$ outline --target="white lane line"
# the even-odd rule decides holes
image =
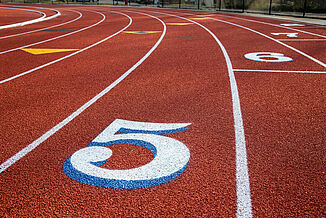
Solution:
[[[302,30],[296,29],[289,27],[279,25],[270,23],[263,22],[261,21],[253,20],[245,18],[236,17],[225,15],[215,14],[218,16],[224,17],[228,17],[236,19],[244,20],[246,21],[259,23],[263,24],[277,27],[291,30],[304,33],[311,35],[317,36],[322,38],[326,38],[326,36],[310,32]]]
[[[326,41],[326,39],[277,39],[280,41],[300,41],[304,42],[304,41],[308,42],[315,41]]]
[[[75,55],[80,53],[99,44],[103,42],[104,41],[102,40],[100,41],[95,43],[91,45],[63,57],[47,63],[45,64],[32,69],[16,75],[0,81],[0,84],[2,84],[20,77],[33,72],[40,69],[58,62]],[[103,22],[106,17],[105,16],[105,15],[99,12],[94,11],[94,12],[99,13],[103,16],[104,16],[102,20],[97,23],[92,25],[93,26],[98,24],[101,22]],[[92,26],[90,26],[86,28],[90,28]],[[115,34],[110,37],[117,35]],[[106,41],[107,38],[103,40],[105,40]]]
[[[186,20],[195,24],[199,26],[208,32],[214,39],[217,43],[221,49],[225,59],[228,71],[230,81],[230,85],[232,97],[233,111],[234,125],[235,137],[236,159],[236,179],[237,201],[237,217],[252,217],[252,211],[251,198],[249,177],[246,146],[245,136],[239,96],[238,89],[231,61],[229,56],[225,48],[218,38],[207,28],[201,24],[195,21],[182,17],[175,15],[165,13],[155,12],[152,13],[156,13],[168,15],[180,18]]]
[[[57,27],[68,24],[74,22],[78,20],[83,16],[80,12],[74,10],[70,10],[68,11],[72,11],[79,14],[80,15],[76,18],[72,20],[59,24],[43,28],[30,31],[16,34],[10,35],[5,36],[1,37],[0,38],[1,39],[9,38],[23,35],[32,33],[41,31]]]
[[[115,81],[94,97],[58,124],[44,134],[33,142],[14,155],[10,158],[0,165],[0,175],[4,171],[22,158],[58,131],[66,125],[84,111],[116,86],[146,60],[158,46],[160,44],[166,33],[166,26],[164,22],[158,18],[150,15],[145,14],[157,20],[162,23],[164,29],[160,37],[153,47],[135,64]],[[126,29],[130,26],[132,22],[132,18],[125,14],[118,12],[111,11],[115,13],[121,14],[128,17],[130,21],[128,25],[116,33],[104,39],[97,43],[97,45],[120,33]]]
[[[102,19],[98,22],[89,26],[83,28],[72,32],[68,33],[55,37],[45,40],[30,44],[19,47],[12,49],[0,52],[0,55],[3,54],[18,50],[24,48],[29,47],[40,44],[51,41],[61,38],[77,33],[88,29],[96,26],[101,23],[105,20],[106,16],[100,12],[92,11],[93,12],[100,14],[102,17]]]
[[[32,12],[36,13],[41,14],[41,17],[40,17],[36,19],[26,21],[18,23],[11,24],[0,26],[0,29],[3,29],[15,27],[27,25],[27,24],[39,22],[46,17],[46,14],[40,11],[33,10],[27,9],[16,8],[0,7],[1,9],[14,10],[19,10]]]
[[[226,21],[210,17],[206,17],[209,19],[215,20],[219,22],[225,23],[242,28],[255,33],[269,39],[290,49],[304,56],[309,59],[326,68],[326,63],[324,63],[321,61],[299,50],[280,41],[264,34],[255,30],[249,28],[241,25]],[[194,16],[194,15],[194,14],[184,13],[182,14],[186,14]],[[195,16],[203,17],[204,16],[199,15],[195,15]]]
[[[3,4],[0,6],[3,6],[15,8],[30,8],[39,9],[53,11],[57,13],[55,14],[61,14],[58,10],[51,8],[38,7],[32,6],[19,5],[11,4],[7,5]]]
[[[234,69],[234,71],[241,72],[262,72],[279,73],[299,73],[316,74],[325,74],[326,72],[326,71],[301,71],[285,70],[260,70],[244,69]]]
[[[40,22],[52,19],[57,17],[61,15],[61,13],[57,10],[53,9],[49,9],[38,7],[27,7],[30,8],[43,9],[47,10],[51,10],[56,12],[56,14],[49,17],[46,17],[46,14],[42,12],[39,12],[45,15],[37,19],[24,22],[13,24],[2,26],[0,26],[0,29],[3,29],[15,27],[22,26],[26,25]],[[1,7],[3,8],[8,9],[25,10],[29,10],[27,9],[20,9],[16,7],[25,8],[28,6],[23,6],[1,5],[4,6],[9,6],[7,7]],[[8,8],[11,7],[13,8]]]

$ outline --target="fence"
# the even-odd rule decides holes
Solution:
[[[217,0],[219,5],[218,6],[218,10],[225,10],[247,12],[254,12],[270,14],[287,15],[306,17],[313,17],[326,18],[326,0]]]
[[[281,15],[285,15],[306,17],[326,19],[326,0],[128,0],[128,5],[133,6],[147,6],[167,8],[196,9],[223,11],[242,12],[259,13]],[[0,0],[0,2],[11,2],[40,3],[63,4],[92,4],[103,5],[107,4],[110,5],[125,5],[127,0]]]

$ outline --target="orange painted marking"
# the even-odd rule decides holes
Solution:
[[[189,19],[196,20],[205,20],[210,18],[191,18]]]
[[[80,49],[40,49],[32,48],[28,48],[26,49],[20,49],[22,50],[29,53],[36,55],[43,54],[56,53],[60,52],[75,51]]]

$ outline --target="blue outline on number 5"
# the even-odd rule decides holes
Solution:
[[[64,162],[63,169],[66,175],[73,179],[82,183],[103,187],[122,189],[130,189],[145,188],[158,185],[169,182],[179,176],[186,168],[189,162],[190,154],[188,148],[182,143],[174,139],[159,135],[166,134],[170,134],[183,131],[189,128],[190,123],[180,124],[161,124],[149,123],[149,127],[142,127],[148,123],[120,120],[117,120],[112,123],[118,123],[118,125],[127,125],[113,131],[112,140],[101,141],[101,137],[107,137],[106,135],[112,134],[109,126],[85,148],[78,150]],[[100,168],[107,160],[111,156],[112,152],[109,146],[116,144],[129,144],[138,145],[147,148],[153,153],[154,159],[149,163],[141,167],[128,170],[112,170]],[[135,125],[135,128],[131,127],[129,125]],[[118,132],[127,134],[116,134]],[[175,164],[170,162],[175,160]]]

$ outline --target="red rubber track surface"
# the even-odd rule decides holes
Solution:
[[[86,59],[92,63],[91,57],[94,56],[95,61],[99,59],[96,54],[97,50],[93,55],[79,56],[74,57],[69,64],[63,63],[62,67],[63,71],[58,69],[57,65],[50,66],[48,72],[37,71],[25,78],[21,77],[10,83],[3,84],[3,93],[10,94],[3,99],[8,105],[2,103],[3,108],[10,107],[7,113],[2,113],[3,117],[8,117],[8,131],[11,123],[15,123],[19,122],[20,124],[12,126],[11,131],[19,132],[24,130],[28,131],[21,135],[23,141],[20,143],[22,147],[17,147],[14,152],[6,149],[10,153],[6,155],[2,154],[2,162],[25,146],[30,141],[41,134],[43,130],[52,128],[54,124],[65,118],[66,114],[71,113],[77,108],[76,105],[80,106],[91,97],[103,89],[103,85],[101,86],[96,81],[96,86],[90,82],[99,76],[87,73],[102,74],[106,72],[107,64],[106,59],[102,60],[102,70],[94,69],[92,64],[85,64],[81,67],[85,75],[78,73],[76,69],[81,62]],[[112,14],[111,18],[113,25],[110,26],[110,30],[105,29],[105,23],[96,30],[98,34],[88,37],[90,35],[88,32],[86,41],[93,38],[93,41],[97,41],[116,32],[128,23],[128,19],[123,19],[122,15],[118,15]],[[20,51],[16,51],[22,56],[22,60],[25,58],[29,64],[25,65],[22,71],[30,69],[64,56],[62,53],[47,54],[35,56],[41,60],[35,60],[34,55]],[[37,111],[34,111],[35,106],[31,105],[26,105],[27,102],[34,102],[33,98],[39,98],[41,93],[45,93],[44,88],[51,90],[48,94],[44,95],[44,99],[39,101],[40,104],[36,106]],[[16,142],[17,138],[12,138],[8,135],[4,134],[1,138],[6,139],[7,143],[3,144],[4,148],[9,145]],[[72,100],[66,98],[72,95],[72,90],[84,97],[75,99],[76,103],[72,104]],[[114,77],[107,81],[112,75],[108,73],[103,74],[107,78],[99,78],[106,85],[109,81],[113,82]],[[29,89],[25,79],[33,79],[29,84],[38,84],[36,89]],[[78,78],[85,81],[82,85],[76,82],[76,86],[79,86],[79,90],[73,87],[73,81],[78,81]],[[59,39],[56,46],[63,48],[67,47],[66,41],[62,41],[62,45]],[[20,117],[15,113],[11,115],[12,110],[19,110]],[[58,78],[63,78],[64,80],[60,86],[58,83]],[[52,89],[53,86],[61,88],[63,92],[58,92],[56,88]],[[83,96],[83,92],[89,93],[89,96]],[[90,87],[98,88],[92,92]],[[39,82],[44,79],[45,85]],[[49,107],[53,109],[53,112],[48,111]],[[27,106],[21,108],[21,103]],[[30,137],[25,137],[29,131]],[[66,83],[67,89],[62,88]],[[54,111],[53,118],[49,118]],[[75,44],[79,45],[78,41],[75,40]],[[28,95],[21,96],[22,92]],[[18,90],[13,87],[21,87]],[[16,90],[14,93],[8,90]],[[72,76],[71,72],[76,72]],[[52,96],[57,93],[57,97]],[[38,125],[29,125],[33,123]],[[110,60],[114,63],[114,59]],[[56,113],[64,113],[60,115]],[[47,125],[43,127],[39,125]],[[17,128],[19,126],[24,129]],[[31,134],[35,131],[35,135]],[[60,105],[65,102],[65,105]],[[63,110],[70,109],[64,112]],[[87,83],[89,87],[85,86]],[[42,116],[41,110],[44,114]]]
[[[58,12],[48,9],[44,8],[40,8],[41,6],[29,6],[18,4],[2,4],[0,3],[0,13],[1,11],[0,18],[0,26],[18,23],[27,21],[35,19],[44,16],[41,14],[36,12],[41,12],[45,14],[47,18],[48,17],[56,14]],[[27,11],[30,10],[32,11]]]
[[[64,9],[59,9],[61,15],[53,19],[48,20],[19,27],[20,28],[11,28],[3,29],[0,34],[0,37],[3,37],[16,34],[23,33],[31,31],[48,27],[62,23],[68,22],[69,20],[73,20],[79,16],[78,12],[73,10],[66,9],[62,8]],[[57,29],[62,30],[67,30],[64,25],[59,27],[53,29],[53,30]],[[53,33],[48,31],[48,34]],[[16,38],[17,41],[20,38]]]
[[[72,32],[90,26],[99,22],[104,18],[102,15],[94,12],[82,11],[83,17],[75,22],[65,25],[63,30],[70,30],[68,31],[62,31],[54,32],[42,31],[37,33],[37,37],[31,37],[30,34],[19,36],[19,38],[14,37],[2,40],[7,43],[1,51],[6,51],[42,41]],[[96,26],[83,31],[78,32],[69,36],[60,38],[59,39],[27,47],[28,48],[35,48],[40,49],[44,48],[51,49],[58,49],[62,48],[73,49],[81,49],[102,39],[110,33],[114,33],[118,29],[112,29],[108,30],[104,28],[106,24],[110,19],[106,17],[105,21]],[[37,56],[36,60],[34,55],[28,54],[24,51],[20,50],[15,51],[3,54],[1,58],[6,64],[2,70],[3,74],[0,78],[6,78],[36,67],[66,55],[66,53],[61,53],[46,55],[48,54]],[[54,29],[57,30],[62,30],[62,26]],[[94,34],[94,27],[98,31],[97,34]],[[13,58],[17,61],[12,62]],[[75,14],[68,14],[75,16]]]
[[[304,26],[289,27],[296,29],[306,31],[313,33],[320,34],[325,34],[325,25],[322,25],[324,26],[309,23],[305,23],[298,21],[286,20],[282,19],[264,18],[248,16],[235,14],[220,14],[216,16],[220,17],[218,18],[224,17],[228,17],[232,19],[233,21],[238,20],[242,20],[244,19],[248,21],[248,20],[252,20],[255,21],[251,24],[256,24],[259,22],[269,23],[270,24],[283,26],[280,24],[290,24],[288,23],[295,24],[303,24]],[[249,21],[250,23],[253,21]],[[285,27],[284,30],[286,29]]]
[[[0,216],[58,216],[62,217],[81,216],[190,216],[235,217],[237,209],[236,172],[234,125],[229,77],[225,59],[221,49],[211,35],[200,26],[195,24],[183,26],[168,25],[166,34],[161,43],[149,57],[125,79],[108,93],[31,152],[0,174]],[[325,67],[287,47],[251,31],[212,19],[195,20],[213,32],[224,46],[231,59],[238,87],[246,141],[253,217],[321,217],[325,215],[325,189],[324,176],[325,168],[326,74],[290,73],[277,71],[326,71]],[[73,31],[94,24],[103,18],[94,11],[103,13],[107,18],[97,26],[69,36],[35,46],[39,48],[71,48],[82,49],[119,31],[130,22],[126,16],[113,12],[122,12],[134,20],[127,31],[162,31],[156,34],[120,34],[90,49],[46,67],[0,85],[1,116],[0,159],[2,163],[56,125],[108,86],[129,69],[151,49],[163,33],[163,25],[156,19],[136,12],[147,13],[160,19],[165,23],[189,22],[180,18],[158,13],[169,13],[190,19],[206,13],[180,10],[105,7],[53,6],[63,14],[53,20],[30,25],[29,29],[18,29],[15,33],[33,30],[74,19],[79,16],[68,9],[83,13],[82,19],[55,29]],[[149,188],[129,190],[104,188],[84,184],[67,177],[62,168],[63,162],[78,150],[85,147],[104,129],[117,118],[144,122],[163,123],[192,123],[190,129],[169,136],[182,142],[189,148],[191,156],[186,170],[177,178],[167,183]],[[63,57],[73,52],[34,55],[18,50],[0,55],[2,80]],[[148,163],[153,157],[150,151],[139,146],[115,145],[110,147],[114,154],[103,167],[114,169],[128,169]],[[283,20],[267,19],[236,15],[217,14],[209,17],[247,27],[276,39],[287,39],[287,36],[274,36],[270,34],[290,31],[283,28],[237,19],[230,16],[276,24],[288,23]],[[38,31],[34,33],[0,40],[1,51],[65,34],[61,32]],[[326,41],[281,41],[325,63]],[[245,54],[253,52],[276,52],[292,58],[293,62],[279,63],[256,62],[245,58]],[[300,28],[326,37],[326,30],[316,25],[312,29]],[[299,32],[299,39],[322,39],[322,37]],[[3,35],[14,34],[6,31]]]
[[[17,23],[27,21],[41,17],[42,15],[36,12],[28,11],[15,10],[0,8],[0,26],[2,26]],[[0,7],[2,6],[0,3]]]
[[[24,9],[33,10],[45,13],[47,17],[48,16],[51,16],[57,13],[57,12],[53,10],[56,7],[43,7],[43,5],[37,5],[19,4],[9,4],[4,3],[0,4],[1,7],[16,8],[20,9]]]

